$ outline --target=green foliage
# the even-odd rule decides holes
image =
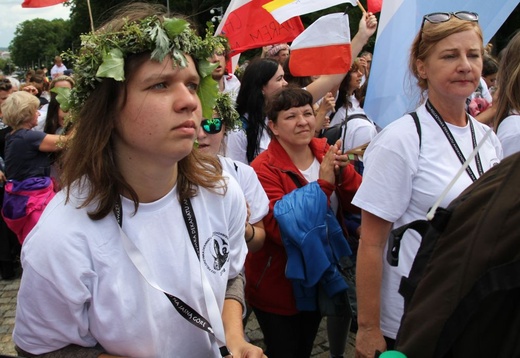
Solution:
[[[198,36],[185,20],[174,18],[162,20],[157,16],[151,16],[141,20],[133,21],[124,18],[122,27],[116,31],[103,30],[93,33],[82,35],[82,49],[75,53],[70,51],[65,55],[72,60],[74,64],[76,84],[67,101],[70,106],[73,117],[78,113],[90,94],[103,79],[110,78],[116,81],[124,81],[124,72],[125,58],[129,55],[150,52],[151,59],[161,62],[168,55],[172,56],[174,66],[183,68],[189,65],[185,54],[190,54],[198,65],[198,72],[201,78],[198,92],[203,108],[204,115],[211,114],[218,90],[217,84],[211,77],[211,73],[215,66],[210,65],[207,59],[213,54],[215,50],[224,46],[227,40],[219,36],[216,37],[209,31],[204,39]]]
[[[124,81],[124,64],[123,53],[119,48],[115,48],[106,53],[103,57],[103,61],[96,73],[96,77],[105,78],[112,78],[117,81]]]
[[[9,48],[13,62],[20,67],[25,67],[34,66],[40,63],[47,65],[51,64],[54,57],[67,49],[67,44],[68,34],[70,27],[70,22],[62,19],[57,19],[50,21],[38,18],[33,20],[27,20],[18,25],[15,32],[15,36],[10,44]]]
[[[56,99],[60,104],[60,108],[65,112],[68,112],[70,109],[70,105],[69,101],[71,90],[70,88],[64,87],[55,87],[50,91],[57,94]]]
[[[8,61],[2,58],[0,58],[0,71],[4,72],[5,74],[6,70],[8,64]]]

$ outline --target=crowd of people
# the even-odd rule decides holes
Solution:
[[[0,77],[0,178],[1,184],[0,272],[3,279],[15,278],[18,259],[23,267],[13,339],[20,356],[71,357],[310,357],[321,319],[326,316],[331,357],[344,357],[349,331],[356,331],[356,357],[369,357],[393,348],[404,308],[398,288],[401,277],[408,275],[422,238],[411,231],[403,242],[399,267],[389,266],[384,258],[391,229],[424,217],[477,145],[494,130],[442,201],[444,207],[505,157],[520,151],[520,32],[496,58],[484,43],[477,13],[467,12],[425,14],[410,50],[409,69],[422,96],[415,111],[397,119],[382,130],[363,110],[373,55],[364,48],[377,29],[376,16],[364,12],[351,43],[352,63],[343,73],[302,77],[291,75],[288,43],[267,45],[236,74],[227,72],[230,49],[225,37],[199,36],[195,25],[179,14],[167,14],[162,6],[136,3],[123,7],[107,23],[83,39],[84,51],[79,51],[68,65],[83,70],[74,75],[57,55],[47,78],[46,68],[28,72],[23,82],[9,77]],[[248,342],[243,326],[253,311],[264,335],[265,351]],[[122,54],[119,71],[101,71],[115,49]],[[332,141],[324,134],[335,127],[342,129]]]

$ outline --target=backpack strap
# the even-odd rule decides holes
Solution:
[[[451,216],[451,211],[440,207],[431,221],[423,220],[417,220],[393,230],[390,235],[387,256],[387,260],[391,266],[397,266],[399,261],[398,258],[400,248],[400,244],[405,232],[409,229],[416,230],[421,236],[422,240],[408,277],[402,277],[398,292],[403,296],[405,303],[405,309],[411,300],[416,288],[423,276],[438,239],[440,235],[444,230]]]
[[[368,117],[363,113],[355,113],[353,114],[348,116],[344,121],[347,122],[353,119],[358,119],[356,118],[364,119],[368,121],[369,121]]]
[[[409,229],[417,231],[421,236],[425,235],[427,231],[429,226],[429,222],[425,220],[416,220],[391,231],[389,238],[389,243],[387,253],[387,259],[388,263],[392,266],[397,267],[399,262],[399,254],[401,242],[403,238],[405,232]]]
[[[422,141],[422,136],[421,125],[417,114],[414,110],[414,112],[410,112],[409,115],[413,118],[419,138],[419,143],[420,141],[419,147],[421,147]]]

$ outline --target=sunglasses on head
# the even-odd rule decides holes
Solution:
[[[220,118],[214,118],[210,119],[206,119],[202,120],[201,124],[202,128],[206,133],[211,134],[215,134],[219,133],[222,129],[222,119]]]
[[[424,15],[422,23],[421,32],[426,21],[431,22],[429,23],[436,24],[446,22],[450,20],[452,16],[457,18],[461,20],[473,22],[478,22],[479,17],[477,13],[466,11],[460,11],[456,12],[437,12]]]

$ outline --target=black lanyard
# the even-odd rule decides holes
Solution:
[[[209,321],[206,319],[194,309],[179,298],[166,292],[164,292],[166,296],[180,315],[190,323],[214,336],[215,336],[214,331]],[[198,236],[198,232],[195,214],[194,214],[190,198],[182,199],[182,211],[185,224],[198,259],[200,260],[200,253]],[[122,229],[122,205],[118,201],[114,207],[114,211],[118,224]],[[226,345],[219,348],[222,357],[232,356]]]
[[[446,123],[442,118],[438,112],[433,106],[428,99],[426,103],[426,108],[440,127],[444,133],[457,156],[462,164],[464,164],[466,160],[461,150]],[[471,119],[467,116],[470,128],[472,138],[473,150],[477,145],[474,127]],[[479,153],[476,153],[475,159],[479,177],[484,173]],[[477,179],[469,165],[467,166],[466,171],[474,183]]]

